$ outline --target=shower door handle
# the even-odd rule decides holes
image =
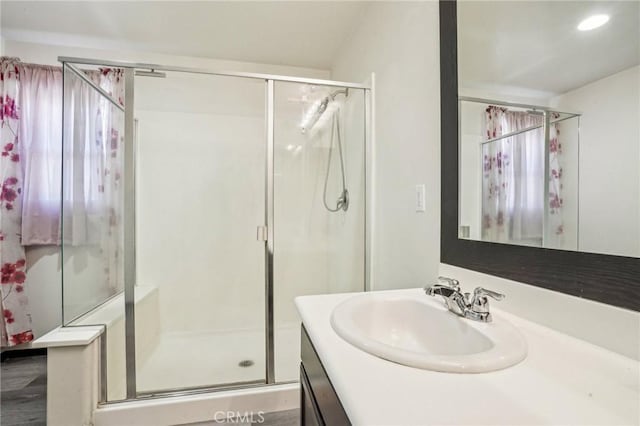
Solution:
[[[258,226],[257,229],[256,237],[257,241],[261,241],[264,242],[268,240],[268,227],[266,226]]]

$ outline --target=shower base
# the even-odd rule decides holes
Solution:
[[[228,385],[238,385],[244,382],[265,382],[265,340],[264,329],[250,330],[179,332],[164,332],[159,334],[157,345],[138,369],[137,374],[137,387],[139,393],[152,393],[193,388],[214,387]],[[277,382],[297,381],[299,372],[300,325],[296,323],[275,328],[275,374]]]

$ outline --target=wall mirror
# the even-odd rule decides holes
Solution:
[[[464,1],[440,0],[441,132],[441,262],[633,310],[640,310],[640,2],[566,1]]]
[[[458,237],[472,240],[633,257],[640,257],[640,1],[533,1],[515,2],[493,1],[458,1],[457,6],[457,23],[459,183]]]

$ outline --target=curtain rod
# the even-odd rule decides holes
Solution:
[[[1,56],[0,61],[10,61],[15,62],[19,65],[29,67],[46,69],[61,70],[61,66],[53,65],[40,64],[25,62],[21,61],[19,57]]]
[[[490,143],[507,138],[521,134],[526,132],[544,127],[544,123],[540,125],[536,125],[505,134],[498,137],[481,142],[480,145],[484,145]],[[549,124],[554,124],[570,119],[575,118],[581,116],[579,114],[575,114],[570,116],[557,119],[549,122]]]
[[[28,67],[38,68],[43,69],[58,70],[62,71],[62,66],[58,65],[41,64],[25,62],[21,61],[19,57],[0,56],[0,61],[12,61],[17,63],[17,65]],[[99,67],[102,69],[112,69],[113,67],[106,66],[104,67]]]
[[[536,105],[495,100],[491,99],[479,98],[463,96],[458,96],[458,100],[468,102],[478,103],[491,105],[508,106],[519,108],[531,109],[535,110],[551,112],[556,112],[561,114],[582,115],[578,113],[558,111],[558,110],[548,107]]]

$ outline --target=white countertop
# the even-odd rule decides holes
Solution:
[[[517,327],[528,341],[528,357],[519,364],[501,371],[477,374],[441,373],[404,366],[381,359],[360,350],[340,338],[330,326],[330,315],[336,305],[357,293],[297,297],[296,304],[304,324],[327,373],[353,425],[548,425],[640,425],[640,363],[624,356],[501,311],[492,306],[494,321],[507,320]],[[392,291],[402,294],[426,297],[421,289]],[[433,298],[434,303],[443,303],[440,299]]]

